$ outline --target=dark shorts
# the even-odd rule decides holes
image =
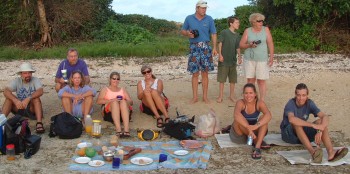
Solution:
[[[104,121],[106,121],[110,122],[114,124],[114,123],[111,112],[106,112],[105,107],[105,105],[102,105],[102,112]],[[132,107],[130,105],[129,110],[129,122],[131,119],[132,111],[133,111]],[[123,122],[121,115],[120,117],[120,122]]]
[[[18,115],[22,115],[20,116],[26,117],[32,120],[36,120],[36,118],[35,113],[31,112],[30,109],[30,103],[28,104],[26,109],[20,109],[16,112],[12,111],[12,113],[16,115],[16,114]]]
[[[245,144],[247,141],[247,136],[243,135],[241,135],[241,136],[237,134],[234,130],[233,126],[231,126],[231,130],[230,130],[229,134],[231,141],[237,144]]]
[[[285,127],[286,128],[281,129],[282,139],[284,141],[291,144],[302,144],[298,137],[297,136],[291,124],[290,124]],[[309,127],[303,127],[304,131],[310,142],[313,142],[316,134],[317,134],[317,130],[313,128]]]
[[[228,77],[229,83],[237,83],[237,76],[236,65],[232,65],[234,66],[220,66],[218,67],[217,78],[217,82],[221,83],[225,83],[227,80]]]
[[[187,71],[191,72],[191,74],[196,73],[200,71],[205,71],[207,72],[212,71],[214,70],[214,66],[212,54],[212,49],[208,42],[199,42],[197,43],[191,43],[190,46],[190,53],[188,56],[188,64]]]

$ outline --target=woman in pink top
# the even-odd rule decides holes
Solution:
[[[130,137],[129,126],[129,111],[130,113],[129,106],[133,106],[133,102],[125,88],[120,87],[118,86],[120,81],[120,74],[117,72],[112,72],[110,75],[109,81],[109,85],[108,87],[104,87],[99,94],[97,101],[97,104],[99,104],[103,105],[104,120],[107,121],[114,123],[116,130],[116,134],[117,136],[126,137]],[[124,128],[124,132],[122,132],[121,127],[120,116],[122,119]]]
[[[162,80],[156,78],[152,73],[152,69],[150,66],[144,65],[141,69],[141,73],[143,74],[144,78],[144,80],[139,81],[137,85],[137,97],[141,100],[143,105],[147,107],[152,111],[154,115],[157,120],[157,127],[159,128],[163,127],[163,118],[161,118],[160,114],[164,114],[165,118],[164,122],[168,124],[169,118],[165,103],[165,97],[161,94],[163,94],[163,84]]]

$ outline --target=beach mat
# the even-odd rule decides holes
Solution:
[[[312,158],[308,151],[306,150],[302,150],[282,151],[277,151],[277,153],[286,159],[291,164],[302,164],[319,165],[332,166],[336,166],[346,164],[350,164],[350,155],[349,153],[343,158],[335,162],[328,162],[328,157],[327,152],[325,148],[323,148],[323,158],[322,163],[318,164],[316,163],[312,163]],[[336,147],[333,149],[338,149],[342,147],[340,147]]]
[[[179,145],[179,141],[157,142],[147,142],[144,141],[140,142],[120,142],[120,146],[131,146],[142,149],[142,152],[137,154],[133,156],[128,160],[124,160],[122,164],[119,169],[113,169],[111,162],[106,162],[105,165],[98,167],[92,167],[87,164],[80,164],[73,162],[78,156],[73,156],[71,163],[68,168],[75,171],[106,171],[131,170],[135,171],[140,170],[153,170],[161,168],[168,168],[172,169],[185,168],[197,168],[206,169],[209,161],[211,151],[213,147],[210,141],[199,141],[203,143],[203,147],[196,149],[185,149],[189,151],[188,155],[180,156],[174,155],[174,151],[184,149]],[[154,160],[152,164],[146,165],[136,165],[131,163],[129,160],[136,157],[148,157]],[[159,153],[163,153],[167,154],[167,161],[159,163]],[[98,155],[94,157],[93,156],[92,160],[103,160],[102,155]]]
[[[281,137],[281,134],[267,134],[264,139],[264,140],[267,144],[279,146],[302,146],[302,144],[292,144],[284,142]],[[215,137],[218,143],[221,148],[234,147],[242,147],[246,145],[247,144],[241,144],[233,143],[230,139],[229,134],[215,134]],[[312,143],[312,145],[316,146],[316,144]]]

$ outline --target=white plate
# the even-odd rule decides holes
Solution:
[[[79,157],[75,159],[75,162],[78,163],[83,164],[88,163],[92,160],[88,157]]]
[[[81,144],[80,142],[77,146],[78,148],[91,147],[92,145],[92,143],[86,142],[82,142]]]
[[[88,164],[93,167],[99,167],[104,165],[106,163],[104,161],[100,160],[92,160],[94,161],[90,161]]]
[[[131,163],[138,165],[147,165],[152,163],[153,161],[153,159],[146,157],[134,157],[136,158],[132,158],[131,161],[130,159]]]
[[[186,155],[189,153],[187,150],[178,150],[173,152],[175,153],[173,154],[181,156]]]

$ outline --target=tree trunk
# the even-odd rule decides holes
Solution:
[[[52,41],[50,33],[50,28],[48,23],[46,19],[46,15],[45,8],[43,1],[44,0],[37,0],[38,9],[40,22],[41,34],[41,38],[40,45],[42,46],[46,46],[51,47],[52,45]]]

